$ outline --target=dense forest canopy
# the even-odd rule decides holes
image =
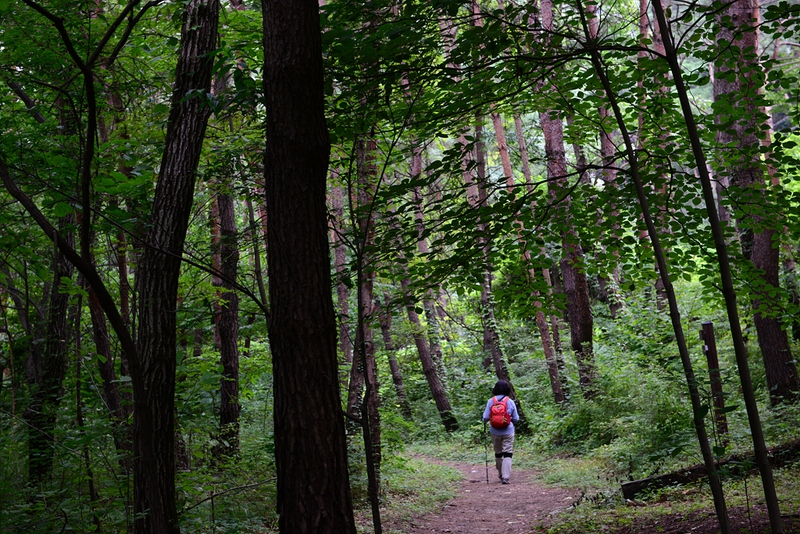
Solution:
[[[701,457],[707,468],[721,530],[726,531],[726,508],[715,460],[732,451],[753,449],[774,532],[784,532],[766,447],[797,436],[791,422],[800,394],[796,357],[800,335],[800,296],[795,261],[800,239],[800,91],[800,4],[783,1],[464,1],[239,0],[131,1],[0,0],[0,218],[0,412],[3,461],[0,476],[0,532],[218,532],[356,532],[353,508],[369,503],[374,531],[380,531],[385,470],[409,442],[477,438],[484,399],[496,379],[511,380],[522,419],[518,432],[541,448],[602,458],[608,475],[639,478]],[[717,326],[718,365],[707,361],[710,322]]]

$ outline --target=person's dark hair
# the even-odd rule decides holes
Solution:
[[[511,393],[511,387],[508,381],[503,380],[499,380],[495,385],[492,391],[492,395],[504,395],[509,396]]]

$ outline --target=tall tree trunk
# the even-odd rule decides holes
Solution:
[[[273,358],[277,505],[280,532],[296,534],[356,534],[349,483],[346,442],[339,393],[335,313],[333,308],[325,200],[330,144],[324,113],[324,90],[318,2],[262,1],[265,55],[264,86],[266,117],[265,185],[268,222],[269,292],[270,301],[269,336]]]
[[[783,534],[783,524],[772,471],[768,456],[748,363],[747,350],[741,328],[737,301],[725,239],[719,219],[712,186],[708,172],[707,163],[687,90],[684,83],[677,52],[674,46],[665,14],[661,4],[657,2],[654,5],[659,27],[664,38],[666,54],[665,58],[669,65],[675,85],[697,169],[699,174],[708,218],[713,236],[720,272],[722,291],[726,306],[739,376],[751,434],[753,439],[755,460],[761,476],[772,534]]]
[[[385,295],[383,306],[376,299],[376,312],[379,317],[382,335],[389,365],[401,414],[406,421],[411,421],[413,417],[409,400],[406,392],[402,375],[395,353],[396,349],[391,334],[391,327],[392,319],[391,310],[389,306],[389,298]]]
[[[128,395],[124,395],[120,388],[120,382],[117,378],[115,367],[115,359],[112,353],[106,320],[98,297],[94,289],[84,282],[88,295],[88,304],[92,326],[92,331],[95,347],[98,356],[98,367],[103,383],[103,390],[102,394],[104,402],[108,408],[113,430],[113,437],[116,448],[121,453],[119,461],[121,466],[126,473],[130,473],[132,457],[132,429],[129,419],[132,414],[132,398]]]
[[[377,218],[374,208],[378,182],[378,175],[375,163],[377,148],[374,129],[367,134],[356,138],[357,176],[357,206],[350,206],[355,218],[353,225],[358,231],[355,255],[357,275],[357,327],[355,349],[358,356],[353,358],[354,369],[358,367],[363,374],[364,393],[359,409],[364,440],[369,494],[373,515],[374,528],[377,534],[382,530],[379,509],[380,496],[381,440],[377,372],[373,331],[374,289],[375,272],[374,265],[375,223]],[[362,394],[359,388],[358,397]]]
[[[717,176],[727,178],[732,185],[743,189],[747,198],[736,204],[740,207],[734,210],[742,249],[760,274],[762,285],[754,290],[752,300],[754,320],[772,404],[796,398],[800,389],[800,382],[787,335],[776,315],[779,305],[773,295],[779,292],[779,243],[778,220],[768,220],[763,214],[771,211],[770,186],[766,178],[760,152],[762,127],[768,119],[759,103],[762,83],[761,68],[758,61],[758,32],[755,26],[758,15],[758,3],[753,0],[737,0],[717,15],[717,43],[725,51],[715,66],[714,85],[715,104],[723,110],[732,108],[732,112],[718,114],[714,117],[720,126],[716,133],[716,142],[723,147],[737,145],[734,150],[723,148],[721,160],[718,164]],[[758,206],[758,213],[747,213],[750,205]],[[736,72],[732,72],[731,62],[735,60]]]
[[[492,288],[493,275],[489,257],[491,247],[485,235],[485,224],[478,222],[478,231],[477,246],[482,252],[483,271],[482,275],[480,299],[483,333],[484,368],[493,367],[498,379],[509,380],[508,372],[502,354],[495,315]],[[483,140],[483,117],[479,115],[476,118],[473,153],[475,165],[475,175],[465,172],[464,177],[467,182],[467,191],[468,199],[474,209],[483,205],[489,200],[486,188],[486,160],[485,146]],[[462,164],[466,169],[471,165],[466,161]]]
[[[237,277],[239,256],[234,201],[229,191],[231,185],[227,179],[219,184],[220,189],[215,200],[216,230],[212,236],[212,245],[214,249],[213,266],[222,276],[214,276],[213,282],[218,288],[218,299],[215,303],[215,312],[214,321],[222,371],[220,390],[219,425],[218,443],[214,451],[216,459],[237,454],[239,449],[239,417],[241,409],[239,402],[239,361],[238,340],[239,318],[239,300],[235,288]]]
[[[458,422],[453,413],[449,397],[439,375],[425,335],[425,330],[417,313],[416,302],[411,290],[411,283],[407,271],[402,273],[401,286],[402,303],[405,307],[409,322],[412,326],[412,333],[422,369],[441,419],[446,431],[450,433],[459,429]],[[396,231],[399,226],[395,214],[389,209],[390,224]],[[398,247],[400,259],[399,265],[406,265],[402,246],[398,242]]]
[[[656,160],[656,192],[662,198],[661,206],[657,207],[656,221],[659,227],[660,233],[664,236],[671,234],[672,230],[669,220],[670,215],[667,208],[670,204],[669,198],[670,194],[668,185],[672,170],[668,162]],[[658,278],[655,283],[657,302],[658,309],[663,309],[667,301],[665,291],[665,284],[664,275],[657,269]],[[664,37],[657,24],[652,30],[652,49],[662,58],[665,51],[664,44]],[[657,77],[654,99],[662,98],[668,98],[668,91],[663,80]],[[669,6],[672,0],[656,0],[663,6]],[[663,133],[659,136],[663,143],[668,143],[667,134]],[[669,248],[665,245],[665,253],[669,260]]]
[[[566,297],[571,339],[571,347],[577,359],[580,386],[585,398],[591,398],[595,393],[594,388],[595,372],[592,336],[593,320],[591,312],[587,280],[583,265],[583,254],[576,231],[571,224],[571,218],[568,213],[570,208],[566,181],[567,171],[563,140],[563,126],[560,118],[551,116],[549,112],[544,112],[541,117],[542,127],[545,139],[545,149],[547,161],[547,171],[551,192],[550,200],[555,204],[561,203],[559,223],[562,227],[562,258],[560,263]],[[549,2],[545,1],[543,6]]]
[[[605,187],[612,191],[618,190],[617,177],[617,172],[614,166],[616,147],[613,140],[613,118],[605,105],[599,105],[598,112],[600,122],[599,135],[600,157],[602,168],[600,175]],[[616,245],[612,254],[613,260],[610,272],[602,274],[599,278],[599,284],[604,297],[608,303],[610,315],[613,320],[622,308],[622,301],[619,291],[619,255]],[[618,244],[621,240],[621,228],[617,222],[619,213],[615,197],[612,193],[608,209],[612,220],[610,232],[610,238]],[[588,19],[589,39],[597,39],[599,35],[599,19],[598,6],[594,4],[588,4],[585,9],[589,15]]]
[[[642,45],[638,55],[643,74],[638,82],[641,97],[639,103],[642,109],[658,104],[658,100],[668,98],[665,82],[669,77],[665,74],[650,75],[645,59],[651,61],[657,57],[664,57],[664,41],[661,31],[657,25],[652,25],[649,12],[652,3],[645,0],[639,0],[639,41]],[[649,186],[663,199],[653,207],[655,221],[662,236],[669,235],[672,231],[667,219],[668,189],[667,185],[671,171],[668,163],[661,159],[653,160],[655,178]],[[645,131],[645,114],[639,113],[638,147],[644,147],[649,135],[657,136],[665,143],[669,142],[660,125],[655,125],[655,130]],[[665,284],[656,265],[656,278],[654,285],[658,308],[663,310],[667,303],[665,291]],[[644,79],[653,76],[648,91],[644,89]],[[648,239],[647,230],[640,230],[640,239],[644,242]],[[671,0],[658,0],[662,6]],[[664,244],[667,255],[669,253],[668,246]]]
[[[548,369],[551,380],[551,385],[556,403],[561,404],[565,403],[569,396],[569,389],[561,345],[558,318],[554,312],[549,317],[549,325],[543,311],[536,311],[536,322],[544,344],[552,348],[544,348],[546,359],[549,351],[553,353],[547,361]],[[534,187],[529,161],[522,120],[519,114],[514,114],[514,120],[522,164],[522,170],[528,194],[533,195]],[[542,268],[541,273],[548,289],[548,296],[552,296],[552,281],[549,268]],[[531,209],[535,211],[535,207],[532,203]],[[552,381],[557,378],[558,384]],[[541,308],[541,302],[536,306]]]
[[[191,0],[185,6],[175,84],[165,143],[146,242],[150,245],[143,251],[137,274],[139,325],[137,338],[139,361],[131,367],[134,389],[134,508],[136,533],[178,533],[179,527],[175,496],[175,439],[176,307],[181,257],[194,195],[196,173],[210,110],[204,95],[210,90],[214,51],[217,47],[217,29],[219,14],[219,0]]]
[[[335,183],[332,187],[331,200],[333,215],[332,239],[334,250],[334,265],[337,277],[335,281],[337,293],[339,336],[339,345],[344,361],[348,363],[352,363],[352,342],[350,333],[349,316],[349,289],[346,282],[347,270],[346,248],[342,238],[344,219],[344,208],[342,186]]]
[[[423,308],[428,328],[428,338],[431,355],[437,367],[437,372],[442,380],[446,380],[447,374],[441,347],[439,317],[435,310],[436,302],[433,290],[428,288],[422,300]],[[415,225],[417,233],[417,249],[421,257],[426,259],[429,252],[428,244],[425,235],[425,224],[422,192],[420,187],[415,187],[412,192],[415,209]],[[420,176],[422,168],[422,157],[418,146],[415,142],[412,151],[412,160],[411,171],[412,179],[416,179]]]
[[[220,355],[220,362],[222,373],[220,384],[219,427],[212,453],[216,462],[237,455],[239,451],[240,406],[239,401],[239,297],[236,291],[239,256],[238,233],[233,192],[233,182],[237,157],[219,146],[215,152],[221,160],[221,171],[211,185],[215,195],[212,206],[211,224],[212,228],[212,264],[216,272],[212,279],[213,285],[218,288],[214,306],[215,343]],[[231,85],[232,73],[226,72],[213,76],[211,90],[215,97],[225,94]],[[244,9],[243,0],[231,0],[230,5],[236,12]],[[222,125],[221,130],[234,132],[233,120],[229,119],[227,129]],[[249,348],[249,337],[246,344]]]
[[[346,408],[347,413],[355,417],[360,417],[360,409],[365,381],[364,366],[359,354],[358,349],[360,341],[360,333],[357,328],[356,337],[354,345],[356,353],[352,359],[350,367],[349,379],[347,385],[347,395]]]
[[[490,255],[491,246],[485,234],[485,226],[479,223],[479,230],[478,245],[483,252],[483,269],[481,297],[481,302],[484,336],[484,351],[491,359],[498,379],[510,381],[506,365],[503,356],[495,313],[495,306],[492,286],[493,276]],[[475,122],[475,133],[474,152],[478,205],[484,206],[488,202],[486,167],[486,149],[483,137],[484,115],[478,111]],[[477,0],[473,0],[471,8],[472,12],[472,23],[477,27],[483,26],[480,7]]]
[[[566,396],[562,387],[562,379],[546,318],[538,292],[534,291],[534,303],[536,323],[539,331],[555,402],[563,405],[566,401]],[[500,154],[502,167],[504,172],[508,192],[512,197],[515,193],[515,181],[506,139],[502,118],[499,113],[492,113],[492,120]],[[523,237],[524,231],[524,223],[518,219],[513,222],[517,231],[517,236],[523,247],[523,261],[527,267],[528,276],[531,284],[535,278],[535,274],[530,253]],[[521,122],[515,121],[519,126],[516,133],[521,134]],[[520,416],[524,419],[524,415],[520,412]],[[521,405],[517,408],[522,409]]]
[[[451,432],[458,430],[459,426],[454,414],[446,391],[438,375],[434,361],[430,353],[428,345],[423,332],[422,324],[416,311],[414,302],[410,290],[410,280],[404,278],[401,282],[401,287],[409,321],[412,325],[414,339],[420,361],[434,401],[446,431]]]
[[[593,68],[603,87],[624,141],[631,175],[645,224],[652,244],[658,268],[663,275],[665,294],[669,309],[669,313],[679,351],[681,362],[689,391],[693,415],[693,421],[705,466],[709,474],[709,484],[711,488],[717,516],[722,534],[729,534],[729,524],[726,505],[717,468],[705,427],[705,413],[690,355],[687,346],[676,296],[669,275],[666,256],[660,244],[660,239],[654,218],[651,214],[648,198],[639,171],[639,164],[630,134],[627,129],[617,96],[612,89],[599,51],[595,47],[590,51]],[[579,4],[585,35],[590,35],[583,6]]]
[[[562,256],[560,264],[566,297],[571,339],[571,346],[577,361],[580,384],[584,398],[592,398],[595,394],[595,378],[596,370],[593,349],[593,319],[591,311],[587,277],[584,268],[583,254],[578,235],[570,214],[571,204],[567,179],[567,167],[564,145],[562,121],[556,110],[547,110],[540,114],[545,144],[545,153],[550,192],[550,202],[559,207],[558,218],[562,240]],[[543,0],[541,4],[542,27],[547,31],[553,31],[553,1]]]
[[[29,485],[37,486],[50,475],[53,464],[55,449],[54,435],[56,419],[56,412],[61,399],[63,382],[66,372],[66,362],[69,336],[67,318],[69,294],[63,291],[62,284],[68,284],[72,276],[73,266],[60,251],[56,250],[54,254],[53,267],[53,279],[48,306],[47,317],[43,330],[44,342],[43,350],[33,350],[28,361],[28,378],[31,389],[31,400],[23,416],[28,428],[28,463]],[[74,216],[62,218],[61,225],[67,232],[68,240],[72,241],[72,230],[66,228],[74,224]]]
[[[112,352],[107,323],[100,301],[94,288],[87,282],[85,276],[80,276],[81,285],[87,291],[93,339],[98,356],[98,367],[103,383],[103,400],[108,408],[113,430],[113,437],[119,456],[120,465],[125,473],[130,474],[132,465],[132,427],[129,420],[133,409],[132,392],[128,384],[118,380],[115,365],[115,356]],[[126,323],[130,325],[130,287],[128,277],[128,257],[126,233],[120,228],[112,244],[112,249],[116,259],[119,293],[119,309]],[[109,143],[111,131],[117,131],[120,138],[127,141],[130,137],[124,126],[126,118],[123,100],[113,88],[105,85],[104,89],[108,106],[112,113],[111,125],[107,124],[102,116],[98,116],[98,128],[99,140],[102,145]],[[123,353],[119,357],[121,375],[129,376],[128,356]],[[118,171],[130,179],[134,170],[123,161],[118,162]],[[109,203],[118,209],[118,199],[112,198]],[[94,258],[90,251],[89,263],[95,264]],[[102,69],[107,69],[108,65],[102,65]],[[95,237],[91,235],[92,242]]]

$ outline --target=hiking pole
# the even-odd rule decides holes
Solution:
[[[489,483],[488,460],[488,452],[487,435],[487,431],[486,422],[484,422],[484,430],[483,434],[484,438],[485,462],[486,470],[486,481],[488,485]]]

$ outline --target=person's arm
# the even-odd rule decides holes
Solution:
[[[512,423],[517,423],[519,420],[519,415],[517,409],[516,404],[513,400],[509,399],[509,403],[511,404],[511,409],[508,411],[510,411]]]
[[[484,423],[489,421],[490,417],[490,410],[492,401],[490,398],[487,402],[482,418],[482,420]]]

